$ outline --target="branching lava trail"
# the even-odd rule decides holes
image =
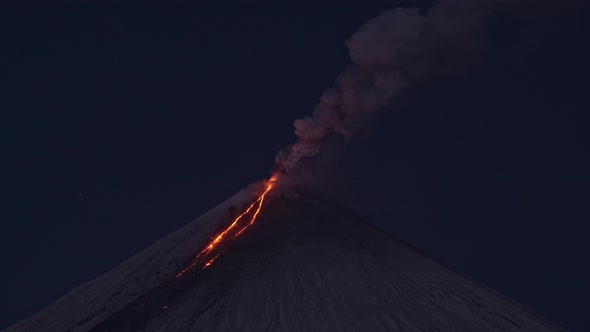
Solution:
[[[230,239],[234,239],[243,233],[245,229],[252,225],[261,211],[264,198],[273,187],[277,179],[277,175],[273,175],[266,183],[265,189],[262,193],[246,210],[233,220],[233,222],[218,235],[211,240],[195,257],[183,270],[176,275],[176,278],[179,278],[186,273],[194,268],[204,261],[200,258],[205,258],[212,251],[223,241],[226,236],[235,229],[235,233]],[[202,265],[201,269],[205,269],[208,267],[218,258],[221,253],[219,251],[215,256],[208,260]],[[251,212],[255,207],[255,210],[250,219],[249,223],[242,226],[239,225],[240,220]]]

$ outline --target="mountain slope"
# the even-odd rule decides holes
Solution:
[[[196,250],[204,245],[208,238],[225,218],[228,214],[228,209],[233,206],[238,207],[249,202],[252,198],[255,191],[259,190],[259,184],[254,184],[239,192],[200,217],[166,237],[158,241],[139,253],[125,261],[112,270],[97,278],[76,288],[43,310],[26,320],[21,321],[9,327],[4,331],[87,331],[104,319],[162,282],[174,276],[175,271],[180,268],[184,262],[192,256]]]
[[[162,282],[175,279],[173,273],[183,266],[180,257],[190,258],[187,232],[196,231],[197,227],[192,224],[155,244],[108,274],[82,287],[104,292],[87,299],[83,290],[77,289],[51,307],[78,303],[94,314],[84,320],[80,315],[48,308],[42,320],[35,316],[9,330],[37,330],[41,325],[51,331],[66,328],[73,330],[116,331],[348,331],[549,331],[561,329],[523,307],[458,273],[447,268],[370,225],[341,207],[325,201],[304,196],[276,198],[264,207],[259,219],[244,235],[231,242],[213,265],[181,283]],[[227,203],[213,210],[209,216],[200,218],[201,222],[222,216]],[[141,275],[143,280],[152,280],[149,288],[137,289],[134,278]],[[201,241],[194,241],[193,253],[203,245]],[[140,294],[129,296],[129,288]],[[111,295],[118,299],[104,302]],[[53,325],[42,325],[49,319]]]

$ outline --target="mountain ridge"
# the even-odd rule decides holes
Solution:
[[[149,290],[115,310],[104,310],[71,327],[71,331],[134,331],[285,330],[305,331],[338,330],[408,330],[417,331],[436,330],[483,331],[562,330],[556,325],[547,321],[532,311],[449,267],[378,228],[338,204],[319,197],[300,194],[276,197],[264,206],[259,219],[244,236],[231,241],[211,267],[196,273],[185,282],[170,288],[167,283],[186,261],[177,263],[164,274],[168,276]],[[208,221],[210,234],[201,233],[204,242],[227,215],[222,212],[237,203],[231,199],[214,209],[221,218],[214,222]],[[143,316],[135,315],[138,301],[148,302],[153,311]],[[166,243],[178,233],[187,232],[187,226],[160,241]],[[203,246],[194,243],[190,257]],[[172,291],[177,292],[175,297],[170,297]]]

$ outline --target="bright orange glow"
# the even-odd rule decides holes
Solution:
[[[210,266],[220,255],[220,253],[219,253],[216,255],[204,264],[203,268],[202,268],[203,270]]]
[[[195,257],[188,266],[176,275],[177,279],[192,269],[201,262],[200,258],[205,256],[211,252],[225,237],[233,229],[237,226],[239,229],[239,222],[244,216],[248,215],[253,208],[257,207],[251,218],[249,223],[241,227],[230,239],[234,239],[244,232],[244,230],[253,224],[256,220],[262,208],[262,206],[265,197],[272,188],[277,179],[277,175],[273,174],[270,179],[266,183],[266,188],[262,193],[246,210],[233,220],[231,224],[205,246]],[[217,253],[215,256],[202,265],[202,269],[209,267],[219,256],[222,253]]]
[[[266,192],[271,189],[268,189],[260,198],[257,209],[253,215],[249,223],[246,225],[234,235],[234,238],[238,237],[244,230],[254,223],[261,209],[264,199]]]

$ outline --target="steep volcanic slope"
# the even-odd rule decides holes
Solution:
[[[462,275],[447,268],[370,225],[341,207],[322,200],[300,196],[276,198],[266,205],[257,222],[242,236],[231,242],[209,268],[195,270],[190,278],[181,284],[155,283],[138,296],[121,298],[118,292],[134,285],[137,275],[125,269],[112,271],[104,277],[119,283],[88,300],[80,291],[71,293],[61,301],[93,308],[99,314],[76,326],[70,325],[71,330],[117,331],[413,331],[552,331],[561,329],[528,310]],[[63,312],[54,317],[50,309],[49,317],[54,321],[48,330],[59,330],[80,317]],[[188,229],[184,229],[163,240],[158,249],[169,252],[178,250],[175,243]],[[31,322],[24,322],[11,330],[41,330],[42,321],[33,317]],[[94,299],[118,295],[117,306],[110,306]],[[154,274],[153,269],[136,266],[135,270],[145,274]],[[100,290],[94,284],[105,284],[100,278],[84,287]],[[174,279],[174,273],[165,273],[169,281]],[[182,264],[175,264],[174,270],[182,269]],[[155,257],[142,253],[135,257]],[[196,241],[193,252],[201,249]],[[154,264],[143,260],[143,264]]]
[[[183,267],[187,259],[191,258],[197,249],[202,247],[217,228],[220,223],[227,220],[228,212],[231,207],[240,207],[251,202],[254,196],[260,189],[262,184],[258,183],[250,186],[231,197],[227,200],[179,230],[160,240],[107,273],[73,290],[43,310],[28,319],[15,324],[4,331],[87,331],[134,300],[168,279],[173,277],[176,272]],[[108,245],[107,239],[104,245]]]
[[[196,285],[144,326],[146,331],[236,331],[240,330],[257,331],[437,331],[547,331],[560,329],[523,307],[447,268],[412,249],[339,207],[323,201],[301,197],[276,200],[266,207],[261,218],[246,237],[235,242],[210,268],[203,271]]]

